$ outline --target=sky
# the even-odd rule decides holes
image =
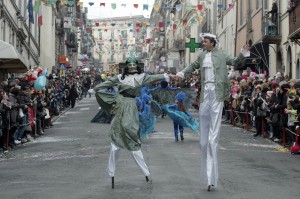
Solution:
[[[154,4],[155,0],[81,0],[81,2],[84,2],[84,7],[88,7],[88,18],[91,19],[109,18],[112,17],[132,16],[139,15],[144,15],[144,17],[149,18]],[[114,11],[111,7],[111,3],[117,3],[117,7]],[[148,12],[147,10],[143,10],[143,4],[147,4],[149,5]],[[134,8],[133,4],[139,4],[139,8]],[[88,5],[91,1],[95,4],[92,6]],[[105,3],[105,7],[101,6],[100,8],[100,3]],[[121,4],[126,4],[126,8],[122,7]]]

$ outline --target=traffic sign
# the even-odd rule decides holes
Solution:
[[[65,70],[60,70],[60,75],[61,77],[65,77]]]
[[[60,64],[59,66],[59,70],[66,70],[66,64]]]

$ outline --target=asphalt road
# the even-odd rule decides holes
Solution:
[[[213,199],[266,199],[299,198],[300,192],[300,155],[292,155],[287,152],[281,152],[277,150],[280,146],[266,139],[259,138],[253,139],[251,133],[226,125],[222,126],[218,153],[220,178],[218,187],[211,192],[207,192],[206,184],[201,184],[199,179],[200,155],[198,135],[187,129],[185,131],[185,141],[176,143],[174,142],[172,122],[167,118],[159,119],[155,128],[157,132],[151,134],[147,140],[143,142],[142,150],[151,173],[151,182],[146,182],[142,172],[135,163],[130,154],[126,150],[122,150],[118,163],[114,190],[111,189],[111,182],[105,172],[108,158],[110,140],[108,136],[109,124],[93,124],[89,122],[98,111],[98,106],[94,97],[84,99],[77,104],[75,108],[68,111],[55,122],[53,128],[46,131],[45,135],[38,138],[32,142],[20,146],[6,154],[0,152],[0,199],[9,199],[108,199],[190,199],[194,198]],[[196,117],[197,112],[190,112]]]

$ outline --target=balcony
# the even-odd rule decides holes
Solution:
[[[280,28],[279,25],[281,20],[280,19],[280,13],[278,13],[269,18],[267,14],[263,17],[262,30],[262,40],[264,43],[271,44],[278,44],[281,42],[282,36],[280,32]]]
[[[300,44],[300,7],[299,3],[292,8],[294,9],[289,10],[289,34],[288,39],[290,39],[294,42],[296,42],[299,46]]]

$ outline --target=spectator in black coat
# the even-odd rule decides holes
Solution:
[[[74,108],[76,100],[78,97],[78,95],[75,85],[73,84],[69,93],[69,97],[71,104],[71,108]]]

